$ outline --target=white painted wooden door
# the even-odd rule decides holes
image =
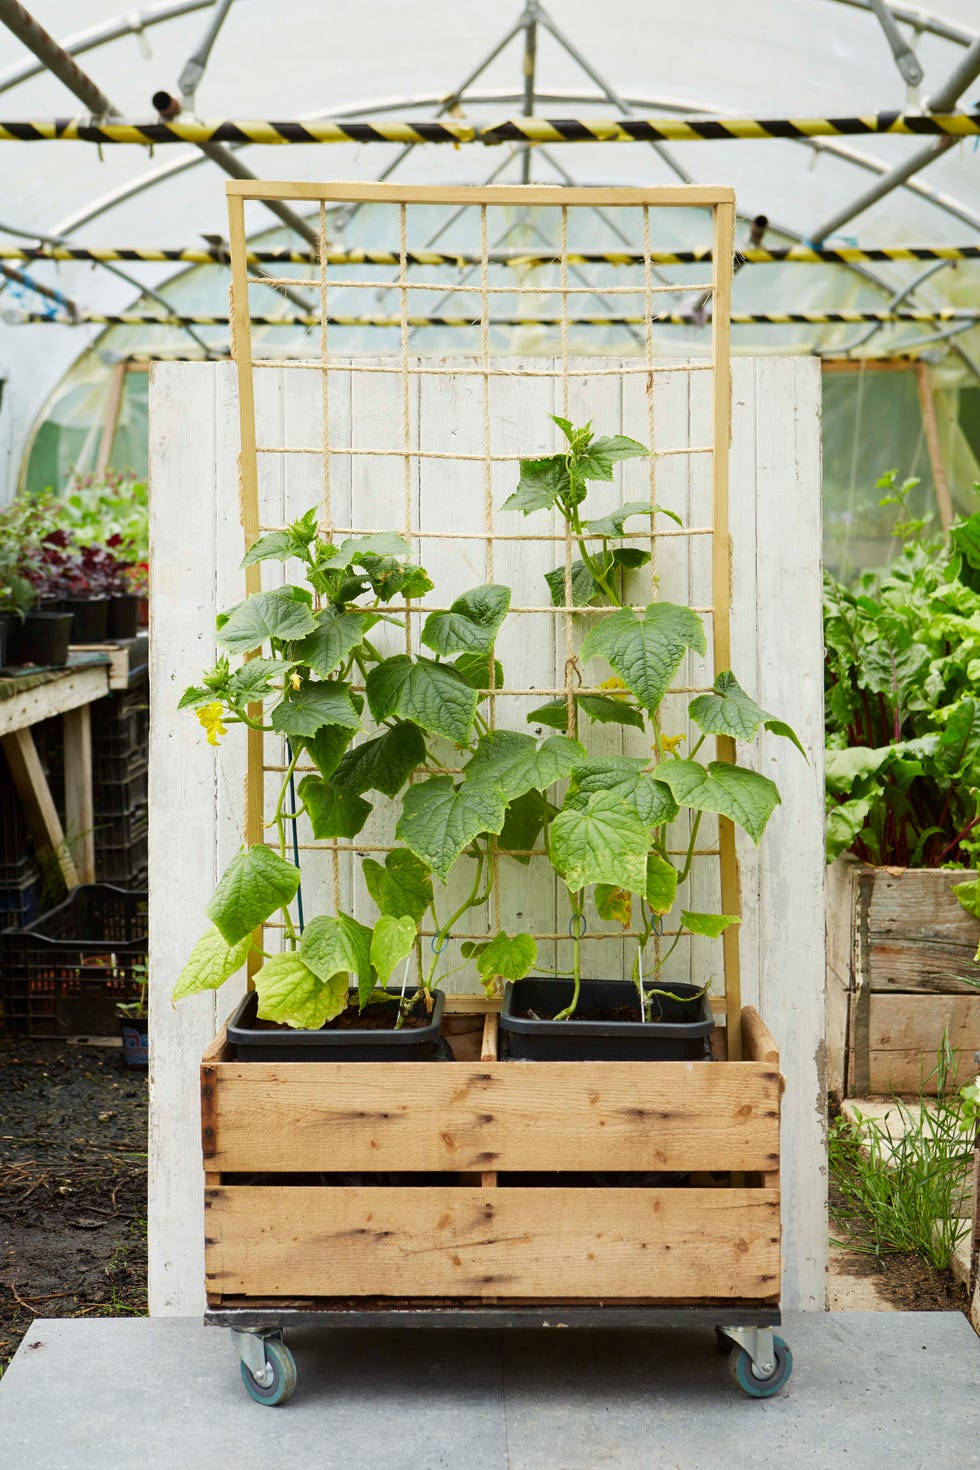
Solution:
[[[767,736],[739,756],[775,779],[783,796],[759,850],[740,840],[743,1001],[759,1005],[780,1046],[787,1084],[783,1122],[784,1308],[821,1310],[825,1304],[824,989],[819,367],[807,359],[734,360],[731,519],[734,557],[732,640],[734,672],[761,704],[795,726],[811,758],[808,766],[787,743]],[[243,596],[237,486],[237,395],[232,364],[155,364],[151,379],[151,587],[150,942],[151,989],[150,1304],[154,1315],[196,1314],[203,1306],[203,1215],[197,1067],[201,1052],[237,999],[243,980],[172,1008],[168,994],[188,952],[205,927],[203,905],[242,837],[244,741],[236,731],[215,751],[192,715],[175,708],[181,692],[214,658],[214,615]],[[481,463],[424,460],[411,485],[413,523],[426,535],[421,556],[443,597],[489,579]],[[565,638],[561,620],[544,610],[512,618],[496,649],[512,694],[499,701],[498,723],[521,729],[526,713],[564,683]],[[348,456],[331,464],[332,516],[337,525],[400,529],[406,512],[401,466],[380,456]],[[478,378],[446,374],[425,378],[412,403],[412,431],[419,447],[452,453],[483,443],[483,402]],[[495,378],[491,429],[495,453],[551,452],[554,387],[546,377],[523,378]],[[402,414],[395,375],[331,374],[331,440],[356,446],[386,443],[385,424]],[[317,373],[265,373],[258,378],[258,443],[317,444],[321,426]],[[516,533],[547,530],[547,518],[498,520],[493,526],[515,537],[494,542],[492,577],[513,587],[515,605],[532,608],[548,603],[541,575],[561,561],[561,547]],[[710,536],[667,536],[658,541],[656,566],[636,574],[635,600],[648,600],[653,570],[659,597],[710,605]],[[644,379],[634,374],[573,379],[572,419],[592,418],[598,432],[647,437]],[[654,420],[657,448],[710,443],[710,383],[705,372],[657,377]],[[310,455],[286,455],[261,462],[261,520],[276,524],[321,501],[321,465]],[[502,869],[498,916],[505,928],[559,935],[566,920],[552,880],[532,866],[510,882]],[[657,498],[691,526],[710,528],[710,455],[668,455],[658,461]],[[307,915],[340,901],[357,913],[366,901],[343,856],[336,864],[306,855],[303,884]],[[707,859],[693,871],[686,907],[717,909],[717,864]],[[620,973],[623,942],[590,940],[583,955],[587,973]],[[697,941],[679,950],[674,976],[720,967],[720,947]],[[625,464],[613,492],[624,499],[645,495],[640,462]],[[363,836],[380,847],[391,840],[393,814],[381,807]],[[498,508],[515,481],[513,463],[494,465],[493,502]],[[664,711],[671,733],[687,733],[686,697],[676,695]],[[678,679],[691,688],[710,682],[709,661],[690,659]],[[599,748],[632,750],[633,733],[605,726]],[[475,933],[498,921],[492,903],[472,921]],[[543,964],[561,956],[560,939],[541,945]],[[704,822],[699,846],[713,847],[713,823]]]

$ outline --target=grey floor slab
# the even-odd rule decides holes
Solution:
[[[733,1387],[711,1333],[686,1329],[658,1332],[340,1332],[305,1326],[289,1335],[300,1373],[298,1390],[289,1404],[274,1410],[251,1403],[240,1386],[235,1348],[228,1333],[185,1319],[42,1320],[35,1323],[0,1384],[0,1467],[4,1470],[241,1470],[241,1466],[394,1470],[690,1470],[736,1461],[755,1467],[806,1465],[807,1470],[933,1470],[937,1466],[980,1468],[980,1341],[959,1313],[848,1313],[791,1317],[782,1330],[795,1355],[794,1374],[785,1392],[771,1400],[749,1401]]]

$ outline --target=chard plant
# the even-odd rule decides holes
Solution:
[[[696,759],[706,739],[720,734],[745,743],[762,727],[801,746],[790,727],[760,707],[746,694],[731,671],[719,672],[712,690],[690,701],[688,716],[701,732],[688,755],[678,752],[683,737],[665,732],[660,708],[688,651],[703,655],[707,645],[701,618],[687,606],[657,600],[638,613],[625,603],[624,574],[650,561],[649,552],[622,544],[630,537],[626,522],[674,513],[647,501],[631,501],[602,516],[585,514],[590,482],[612,481],[616,462],[648,454],[646,447],[624,436],[596,437],[590,425],[575,428],[566,418],[553,418],[567,443],[559,454],[520,461],[520,483],[503,508],[524,513],[558,510],[578,547],[578,558],[546,575],[554,606],[563,606],[570,580],[572,605],[583,610],[603,606],[616,609],[593,618],[581,648],[582,661],[601,657],[613,671],[600,693],[575,693],[571,717],[564,697],[530,712],[528,721],[567,731],[547,741],[521,772],[532,784],[535,837],[542,833],[548,857],[569,898],[573,997],[556,1019],[572,1017],[579,1003],[585,898],[591,891],[599,917],[631,927],[637,937],[632,972],[643,1018],[650,1018],[657,994],[657,978],[684,933],[716,938],[738,917],[681,910],[672,942],[657,958],[647,955],[650,942],[675,908],[678,890],[690,873],[703,813],[726,815],[758,843],[780,796],[773,781],[740,765]],[[498,976],[519,980],[534,966],[536,951],[532,936],[498,934],[487,945],[470,947],[487,986]],[[574,755],[585,750],[584,722],[632,727],[650,738],[650,757]],[[543,752],[564,738],[561,749],[572,765],[560,807],[543,799],[552,771],[540,769]],[[486,749],[478,770],[503,778],[505,745],[521,736],[484,736],[470,769]],[[677,866],[668,848],[668,831],[684,808],[692,813],[686,851]]]
[[[900,507],[896,533],[906,544],[883,573],[865,573],[853,589],[826,574],[824,606],[826,716],[827,860],[847,850],[871,864],[917,867],[976,867],[980,854],[980,699],[976,694],[980,662],[980,512],[958,521],[946,540],[921,536],[922,522],[910,520],[892,474],[880,482],[895,491],[882,501]],[[955,889],[966,910],[980,918],[980,886],[975,878]]]

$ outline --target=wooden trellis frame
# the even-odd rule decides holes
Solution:
[[[690,187],[632,189],[525,186],[437,187],[373,184],[234,181],[228,184],[232,294],[233,349],[238,371],[241,430],[240,479],[241,519],[247,549],[269,527],[260,521],[259,454],[319,454],[323,464],[323,526],[339,535],[398,528],[410,539],[433,537],[411,523],[412,465],[433,457],[483,462],[486,514],[485,540],[487,580],[492,580],[494,544],[504,538],[493,530],[490,487],[493,462],[521,456],[493,454],[490,433],[490,384],[507,371],[490,355],[491,303],[497,293],[540,292],[540,286],[490,286],[487,211],[496,207],[550,209],[559,212],[558,285],[551,287],[561,301],[561,353],[558,367],[533,370],[560,383],[563,410],[567,412],[570,380],[582,373],[571,364],[568,351],[569,297],[597,289],[568,284],[570,212],[597,208],[638,211],[642,231],[644,287],[602,287],[603,294],[630,292],[645,298],[645,350],[634,368],[609,368],[617,378],[629,372],[645,375],[650,447],[653,452],[653,387],[658,373],[699,370],[710,373],[712,398],[710,443],[672,446],[649,455],[651,504],[655,495],[657,460],[666,454],[711,455],[712,526],[663,532],[654,527],[635,538],[650,543],[655,580],[656,544],[665,535],[711,535],[711,604],[696,610],[712,618],[714,673],[730,667],[732,574],[729,523],[728,457],[731,419],[730,326],[735,200],[731,189]],[[328,352],[329,289],[377,289],[378,281],[331,277],[328,271],[327,207],[371,205],[397,206],[399,223],[398,276],[393,282],[400,299],[400,355],[386,370],[399,376],[404,431],[400,448],[362,449],[330,442],[328,409],[331,375],[337,369]],[[319,286],[320,352],[316,359],[264,360],[252,354],[245,205],[252,200],[287,200],[319,206],[320,261],[318,282],[263,275],[255,284]],[[412,448],[408,426],[413,377],[462,371],[483,381],[484,431],[482,453],[443,454]],[[408,278],[409,212],[414,206],[476,207],[480,212],[480,282],[478,288]],[[413,362],[410,356],[409,293],[428,290],[478,294],[481,350],[472,368],[441,368],[437,361]],[[401,526],[334,525],[330,496],[331,459],[361,453],[383,454],[403,462],[404,518]],[[258,443],[254,374],[266,367],[319,372],[322,386],[323,443],[303,447]],[[665,287],[652,284],[650,212],[675,208],[711,211],[711,277],[702,284]],[[704,361],[667,365],[654,362],[655,298],[665,294],[690,295],[694,290],[712,301],[711,355]],[[265,753],[261,731],[248,731],[245,819],[246,841],[263,841]],[[563,608],[516,607],[514,613],[556,613],[564,619],[566,644],[564,692],[571,713],[577,674],[572,637],[574,608],[571,592],[573,540],[567,531],[550,539],[564,542],[565,595]],[[727,818],[718,817],[718,848],[706,855],[719,858],[721,903],[724,913],[740,913],[734,827]],[[738,928],[730,925],[723,937],[725,991],[723,1007],[728,1017],[741,1015]],[[717,759],[734,761],[734,744],[728,737],[716,737]],[[729,1027],[728,1054],[733,1061],[741,1056],[740,1027]],[[246,593],[259,591],[261,571],[258,565],[246,569]],[[407,650],[413,649],[411,627],[420,607],[406,603]],[[334,896],[339,899],[338,856],[340,843],[317,844],[334,850]],[[516,692],[505,687],[490,696],[490,724],[497,699]],[[378,367],[346,362],[343,371],[379,371]],[[494,853],[494,894],[499,894]]]

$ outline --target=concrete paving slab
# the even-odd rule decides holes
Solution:
[[[845,1313],[789,1317],[781,1332],[794,1352],[795,1372],[785,1392],[770,1400],[748,1401],[728,1380],[727,1360],[715,1352],[713,1333],[689,1329],[654,1332],[355,1332],[299,1327],[288,1335],[300,1371],[296,1395],[276,1410],[251,1403],[239,1381],[237,1353],[228,1333],[187,1319],[42,1320],[35,1323],[0,1384],[0,1467],[13,1470],[215,1470],[283,1464],[320,1470],[655,1470],[698,1470],[734,1457],[760,1467],[806,1464],[808,1470],[931,1470],[938,1464],[969,1470],[980,1468],[980,1341],[959,1313]]]

